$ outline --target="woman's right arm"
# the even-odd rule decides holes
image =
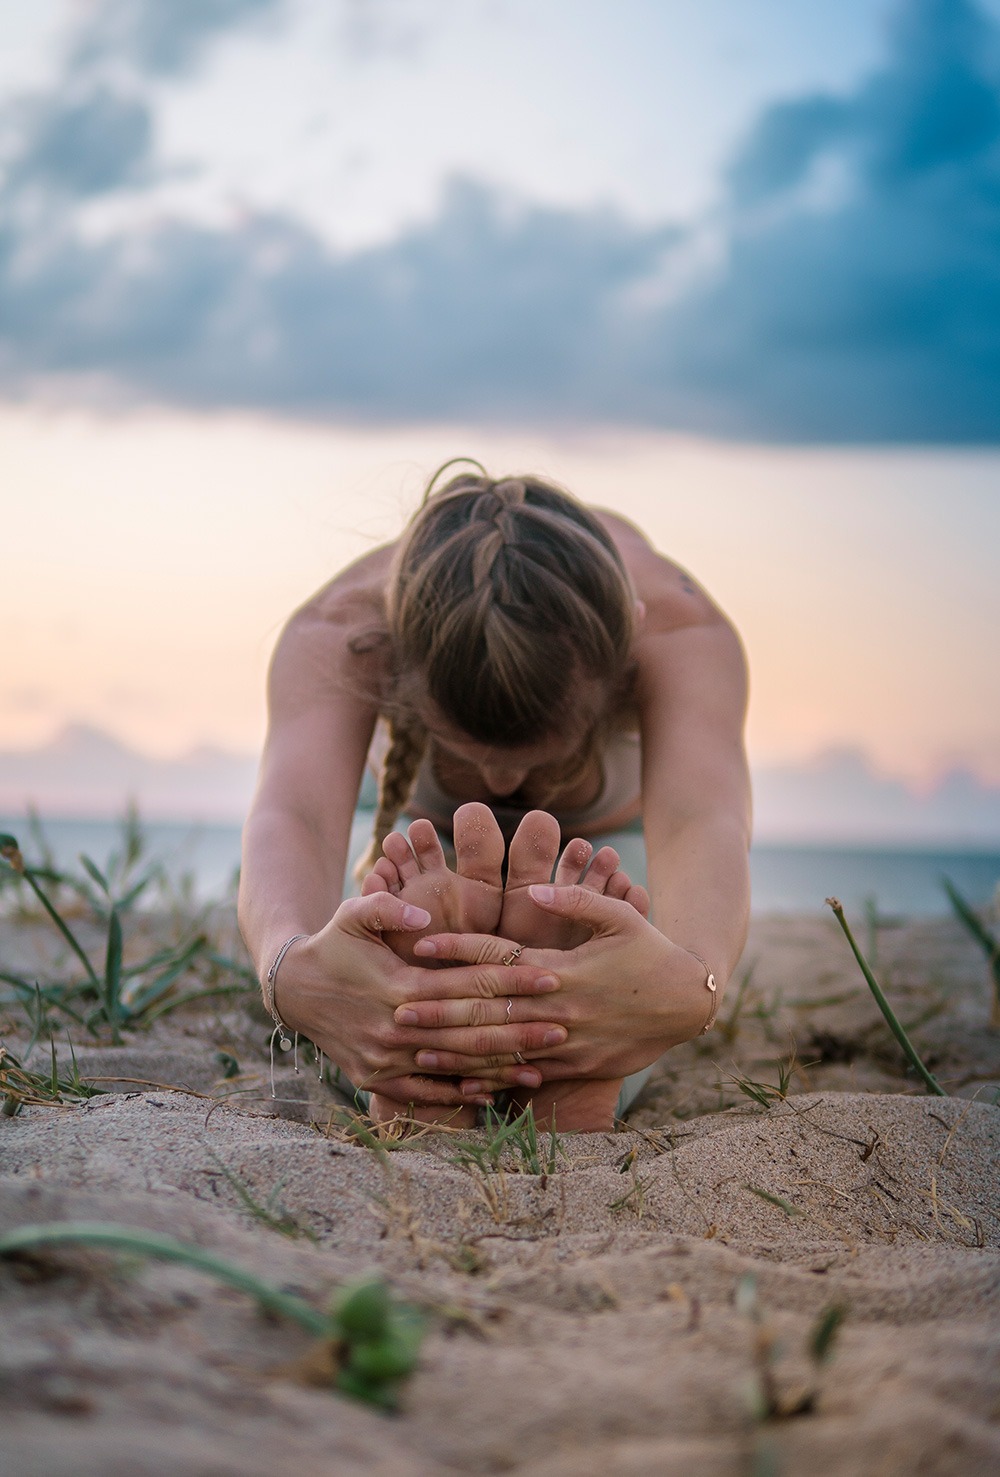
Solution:
[[[239,907],[240,927],[260,979],[264,979],[285,940],[302,933],[283,959],[275,990],[275,1006],[287,1026],[309,1038],[359,1086],[371,1086],[403,1102],[468,1103],[453,1084],[416,1074],[415,1049],[451,1046],[482,1056],[539,1051],[546,1023],[464,1031],[465,1043],[445,1039],[455,1033],[404,1030],[395,1025],[392,1013],[401,1002],[431,993],[435,976],[424,968],[403,963],[381,939],[379,929],[420,930],[430,917],[389,894],[341,900],[351,828],[360,782],[377,714],[378,649],[360,656],[351,651],[351,638],[365,629],[365,602],[349,588],[358,566],[344,576],[343,594],[334,585],[293,616],[279,642],[269,673],[269,725],[256,795],[244,831]],[[457,970],[448,984],[479,995],[532,994],[542,969]],[[488,1069],[478,1074],[487,1087],[507,1084],[514,1075],[505,1066],[492,1081]]]

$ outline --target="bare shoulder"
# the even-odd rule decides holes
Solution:
[[[642,531],[628,520],[607,510],[596,508],[592,510],[614,540],[646,611],[643,629],[644,638],[700,627],[726,630],[738,641],[733,624],[692,574],[656,549]]]
[[[345,686],[359,696],[367,692],[374,694],[386,667],[388,642],[385,621],[385,592],[394,546],[387,544],[365,555],[337,574],[292,614],[281,633],[271,664],[270,691],[272,705],[296,708],[345,693]]]

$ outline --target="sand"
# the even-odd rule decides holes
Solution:
[[[989,1027],[990,990],[983,956],[953,922],[883,926],[876,941],[882,978],[949,1097],[919,1094],[829,914],[757,921],[716,1032],[665,1057],[621,1133],[567,1136],[553,1174],[482,1174],[460,1163],[459,1135],[429,1134],[375,1154],[335,1124],[337,1098],[309,1072],[279,1062],[277,1102],[268,1096],[265,1016],[248,997],[189,1005],[117,1047],[75,1044],[80,1071],[107,1090],[79,1106],[29,1106],[0,1121],[0,1232],[47,1220],[99,1220],[164,1232],[225,1256],[321,1307],[345,1280],[373,1268],[429,1314],[429,1334],[397,1415],[384,1415],[308,1381],[309,1335],[262,1311],[246,1296],[185,1268],[73,1246],[0,1263],[0,1469],[20,1477],[320,1473],[410,1474],[511,1472],[536,1477],[588,1474],[978,1474],[1000,1466],[1000,1036]],[[2,968],[56,967],[40,922],[5,920]],[[829,1359],[819,1366],[808,1351],[817,1323],[832,1306],[844,1313]],[[795,1049],[786,1095],[756,1103],[733,1078],[776,1084]],[[248,1195],[300,1234],[284,1235],[248,1210]],[[3,1038],[16,1053],[24,1031],[10,1011]],[[239,1063],[239,1075],[223,1078],[220,1051]],[[735,1016],[736,987],[753,965]]]

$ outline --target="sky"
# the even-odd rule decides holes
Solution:
[[[736,620],[751,656],[751,750],[758,763],[801,763],[830,748],[860,749],[883,771],[925,787],[951,767],[1000,785],[1000,705],[990,652],[1000,625],[995,561],[1000,525],[1000,0],[753,0],[333,0],[325,7],[288,0],[0,0],[0,509],[4,526],[0,749],[41,744],[67,722],[88,722],[161,756],[205,742],[250,752],[261,742],[265,663],[285,614],[338,567],[398,530],[438,461],[466,451],[501,471],[534,469],[631,518],[696,574]]]

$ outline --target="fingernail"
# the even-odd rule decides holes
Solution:
[[[415,1025],[419,1023],[419,1018],[417,1012],[412,1009],[400,1008],[395,1014],[396,1024]]]
[[[555,990],[559,987],[559,980],[555,977],[550,975],[546,975],[539,978],[535,983],[535,990],[538,992],[549,992]]]
[[[517,1074],[516,1079],[518,1084],[528,1087],[536,1087],[540,1085],[541,1077],[538,1072],[524,1071]]]
[[[551,903],[555,898],[555,888],[549,885],[544,885],[534,884],[529,887],[529,892],[533,899],[540,903]]]
[[[415,1059],[417,1065],[422,1068],[430,1070],[434,1070],[438,1065],[438,1055],[432,1052],[421,1052],[416,1054]]]
[[[547,1046],[551,1046],[560,1044],[566,1040],[567,1032],[562,1027],[555,1027],[547,1032],[543,1039],[543,1044]]]
[[[492,1096],[482,1095],[473,1099],[473,1102],[477,1105],[485,1107],[494,1105],[494,1100]]]
[[[403,920],[406,927],[427,927],[431,921],[431,914],[423,909],[411,904],[404,904]]]
[[[421,939],[416,942],[413,947],[413,954],[421,956],[433,956],[436,952],[436,946],[430,939]]]
[[[474,1097],[478,1095],[482,1095],[483,1090],[482,1083],[474,1081],[473,1082],[463,1083],[460,1090],[464,1096]]]

